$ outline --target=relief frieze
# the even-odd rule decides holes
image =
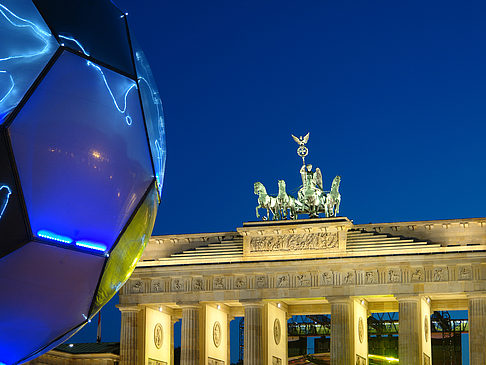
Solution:
[[[221,290],[225,289],[225,284],[224,277],[218,276],[220,277],[215,277],[213,280],[213,289],[217,290]]]
[[[411,271],[411,281],[413,282],[417,282],[424,281],[425,277],[425,272],[423,268],[419,267],[417,268],[413,268]]]
[[[162,284],[160,280],[156,280],[152,281],[152,286],[151,284],[152,292],[155,293],[162,292],[163,290]]]
[[[470,266],[462,266],[458,267],[458,279],[461,280],[471,280],[472,278],[472,267]]]
[[[200,291],[204,289],[204,283],[203,278],[199,277],[195,277],[197,278],[193,278],[192,283],[192,290],[195,291]]]
[[[288,288],[290,285],[289,275],[287,274],[281,274],[276,276],[275,286],[278,288]]]
[[[298,287],[307,287],[311,286],[311,277],[310,273],[300,273],[295,276],[295,286]]]
[[[321,275],[321,285],[327,286],[332,285],[333,285],[333,272],[329,271],[325,272],[324,271]]]
[[[239,276],[235,278],[234,283],[234,287],[237,289],[246,289],[247,287],[247,278],[243,276]]]
[[[250,251],[254,252],[294,251],[319,250],[333,249],[339,247],[338,233],[308,233],[306,234],[288,234],[257,237],[250,237]]]
[[[364,274],[364,283],[367,284],[377,284],[378,282],[378,271],[376,270],[371,270],[369,271],[365,271]]]
[[[171,284],[171,290],[175,292],[182,291],[183,291],[184,287],[184,284],[182,279],[178,278],[173,278]]]
[[[439,268],[434,268],[433,273],[433,281],[447,281],[448,279],[448,271],[447,267],[437,267]]]
[[[268,286],[267,282],[267,277],[264,275],[257,275],[255,279],[255,284],[257,289],[260,289],[265,288]]]
[[[131,290],[132,293],[142,293],[144,292],[143,287],[143,282],[138,280],[139,281],[135,281],[132,285]]]

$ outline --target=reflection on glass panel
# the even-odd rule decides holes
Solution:
[[[6,255],[29,241],[24,220],[20,197],[16,188],[15,179],[10,165],[10,161],[4,139],[0,135],[0,258]]]
[[[2,295],[2,311],[0,311],[0,347],[1,361],[11,364],[47,345],[54,339],[63,335],[86,320],[93,295],[97,285],[104,261],[103,257],[96,256],[39,243],[31,242],[10,254],[0,259],[0,286],[6,295]]]
[[[153,76],[147,60],[143,52],[134,40],[135,62],[143,106],[147,127],[157,180],[159,195],[161,194],[165,168],[166,155],[165,132],[163,110],[162,104],[155,80]]]
[[[57,35],[67,37],[61,41],[67,46],[88,54],[98,60],[134,76],[134,70],[128,38],[125,15],[109,0],[69,0],[34,0],[34,2],[44,15],[47,22]]]
[[[44,240],[93,252],[101,253],[109,250],[154,178],[138,94],[134,81],[97,65],[66,51],[57,61],[9,128],[30,221],[33,233]]]
[[[56,39],[52,35],[35,7],[31,1],[7,0],[0,0],[0,125],[4,122],[11,110],[16,107],[29,88],[46,65],[58,47]]]
[[[40,350],[28,355],[29,356],[23,359],[22,358],[22,363],[25,362],[32,360],[41,355],[48,352],[62,344],[74,335],[79,331],[85,326],[87,322],[86,322],[81,325],[71,330],[67,333],[61,337],[55,340]]]
[[[128,279],[134,270],[151,235],[154,226],[158,204],[156,189],[153,187],[150,192],[128,227],[111,253],[104,271],[95,299],[91,315],[93,315],[115,295],[115,294]]]

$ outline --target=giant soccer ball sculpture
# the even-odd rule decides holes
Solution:
[[[0,364],[17,364],[42,354],[68,338],[78,330],[105,305],[130,276],[151,234],[160,197],[165,163],[165,137],[161,102],[148,64],[129,30],[127,17],[110,0],[0,0]]]

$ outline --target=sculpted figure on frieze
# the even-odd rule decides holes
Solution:
[[[302,158],[302,165],[300,169],[302,184],[299,188],[297,195],[297,199],[287,193],[285,180],[278,180],[278,195],[274,196],[268,194],[264,185],[260,182],[254,183],[254,192],[258,197],[258,204],[256,208],[256,217],[260,218],[259,209],[266,209],[266,214],[261,219],[266,220],[270,219],[270,212],[273,220],[288,219],[297,219],[300,214],[306,214],[311,218],[318,218],[319,214],[323,214],[327,217],[334,217],[338,215],[341,198],[339,191],[339,187],[341,180],[341,176],[336,176],[333,180],[330,191],[324,191],[323,178],[321,170],[317,167],[313,172],[313,165],[305,163],[305,158],[308,154],[308,149],[306,145],[309,139],[309,133],[303,137],[297,137],[292,135],[293,139],[299,144],[297,151],[298,156]]]

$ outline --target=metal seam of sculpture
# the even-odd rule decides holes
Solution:
[[[297,137],[292,135],[293,139],[299,146],[297,150],[298,156],[302,158],[303,165],[300,170],[302,185],[299,190],[297,199],[293,197],[286,192],[286,184],[284,180],[278,180],[278,195],[274,197],[268,194],[264,185],[260,182],[254,183],[254,192],[258,197],[258,205],[256,208],[256,216],[260,219],[259,208],[267,209],[267,214],[263,216],[263,220],[268,220],[270,211],[273,216],[273,220],[288,219],[297,219],[299,214],[308,214],[310,218],[317,218],[321,212],[327,217],[336,217],[339,213],[339,208],[341,200],[341,196],[339,192],[339,188],[341,177],[337,175],[333,180],[330,191],[323,191],[323,177],[320,169],[317,167],[313,173],[312,168],[312,164],[305,164],[305,158],[308,154],[308,149],[306,145],[309,139],[309,133],[303,137]]]
[[[84,326],[116,293],[131,275],[151,235],[160,198],[165,166],[165,134],[162,104],[150,67],[142,51],[134,49],[126,16],[109,0],[71,0],[68,7],[62,0],[0,0],[0,33],[3,37],[0,46],[0,238],[0,285],[6,293],[0,304],[0,365],[11,365],[26,362],[48,351],[66,340]]]

